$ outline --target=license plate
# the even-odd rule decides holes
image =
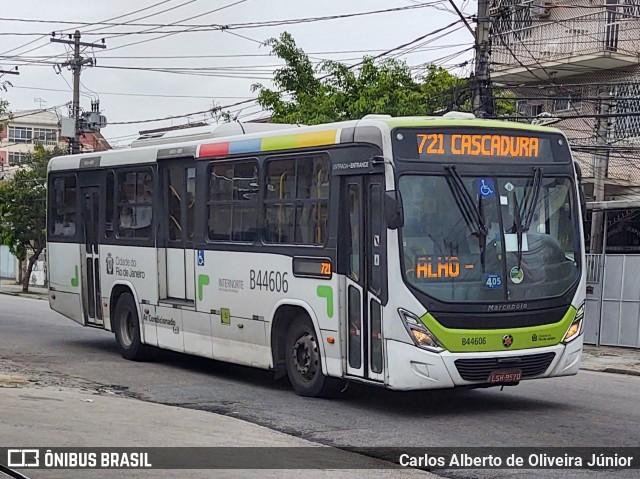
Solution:
[[[508,383],[520,381],[522,376],[522,371],[519,369],[513,369],[511,370],[500,370],[492,371],[489,377],[489,383]]]

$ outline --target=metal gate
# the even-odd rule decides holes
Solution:
[[[16,263],[17,259],[10,252],[8,246],[4,245],[0,245],[0,278],[8,278],[15,279],[16,275]]]
[[[609,254],[603,255],[588,255],[587,262],[587,301],[585,315],[585,342],[598,345],[617,346],[640,348],[640,255]]]

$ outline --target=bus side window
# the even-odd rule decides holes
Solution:
[[[152,216],[153,174],[151,169],[146,168],[141,171],[130,171],[118,173],[118,238],[132,238],[147,239],[151,237],[152,227]]]
[[[238,160],[240,161],[214,164],[210,168],[208,199],[208,239],[214,241],[255,242],[258,237],[258,214],[259,168],[256,160]]]
[[[329,164],[326,155],[312,155],[306,154],[295,157],[269,159],[266,164],[265,225],[265,241],[272,243],[289,244],[322,245],[326,242],[328,228]]]
[[[113,171],[108,171],[106,179],[106,197],[105,220],[105,238],[111,238],[114,236],[114,226],[115,204],[115,180]]]
[[[53,236],[66,237],[70,237],[74,236],[76,232],[77,214],[76,208],[77,196],[76,180],[75,176],[56,177],[53,182],[53,208],[51,216],[50,228]]]

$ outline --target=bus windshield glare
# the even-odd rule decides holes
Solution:
[[[425,175],[407,174],[400,177],[399,186],[403,199],[405,220],[402,230],[403,259],[406,278],[410,284],[438,300],[461,302],[496,302],[546,298],[561,295],[579,278],[579,243],[575,233],[577,226],[574,211],[571,180],[566,177],[550,177],[535,173],[528,177],[490,176],[462,176],[444,167],[442,175]]]

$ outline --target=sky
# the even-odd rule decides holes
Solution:
[[[96,67],[82,69],[81,108],[90,111],[92,99],[98,99],[108,124],[101,132],[114,147],[126,146],[143,130],[200,121],[215,122],[210,113],[194,113],[255,98],[250,86],[258,82],[270,87],[273,71],[283,64],[262,43],[286,30],[313,60],[331,59],[351,64],[360,62],[363,55],[376,55],[412,41],[419,37],[458,21],[443,32],[394,52],[418,73],[425,64],[435,63],[461,75],[469,74],[469,66],[458,67],[472,58],[473,37],[451,6],[452,1],[468,15],[476,13],[474,0],[122,0],[87,1],[73,0],[22,0],[18,2],[4,2],[0,11],[0,68],[6,71],[18,66],[20,75],[3,75],[0,79],[0,98],[9,102],[10,111],[57,107],[60,114],[68,116],[67,104],[72,100],[72,73],[63,65],[56,70],[55,63],[63,64],[71,51],[65,44],[49,42],[53,31],[59,39],[78,29],[84,42],[101,43],[104,38],[105,49],[85,49],[83,55],[95,59]],[[351,14],[414,6],[419,8],[338,19],[251,28],[215,29],[211,25],[230,25]],[[254,102],[228,108],[241,122],[267,116]],[[161,119],[170,116],[183,117],[158,121],[140,121]]]

